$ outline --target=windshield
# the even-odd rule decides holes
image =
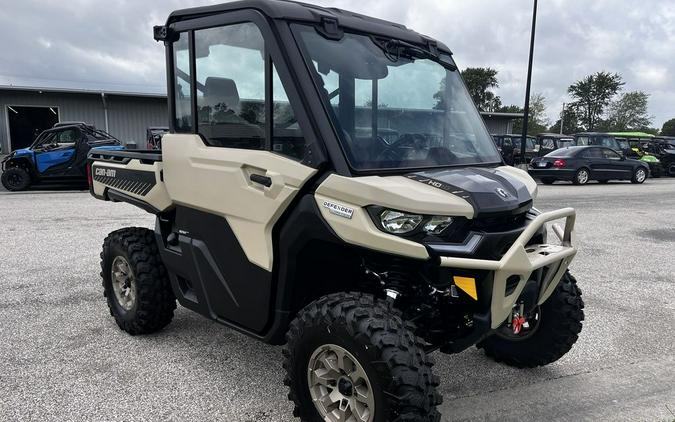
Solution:
[[[558,144],[558,148],[563,148],[574,145],[573,144],[573,139],[569,138],[561,138],[563,139],[558,139],[557,144]]]
[[[430,54],[418,47],[394,40],[380,40],[366,36],[346,33],[339,41],[325,39],[311,26],[293,25],[309,64],[316,72],[340,138],[343,149],[352,167],[358,170],[421,168],[501,162],[501,158],[457,71],[448,55],[441,56],[446,66],[429,58]]]

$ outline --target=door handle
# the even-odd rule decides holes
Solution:
[[[256,174],[250,174],[249,178],[252,182],[257,183],[264,186],[269,188],[272,184],[272,180],[270,177],[262,175]]]

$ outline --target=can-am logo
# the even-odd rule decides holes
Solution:
[[[334,203],[328,201],[324,201],[322,206],[328,209],[330,213],[349,219],[351,219],[354,213],[354,209],[340,204]]]
[[[97,167],[96,169],[95,167],[95,175],[98,176],[113,177],[113,179],[116,175],[116,170],[114,169],[110,169]]]
[[[498,195],[505,199],[509,197],[510,195],[507,191],[502,188],[498,188],[495,190]]]

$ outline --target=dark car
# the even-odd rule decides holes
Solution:
[[[67,185],[74,185],[83,188],[87,188],[86,167],[87,155],[92,148],[113,149],[125,149],[118,140],[105,132],[83,123],[75,123],[66,125],[57,125],[53,128],[44,131],[38,136],[30,147],[16,150],[3,159],[1,164],[2,170],[1,182],[6,189],[12,191],[23,190],[34,184]]]
[[[586,146],[573,146],[556,150],[543,157],[534,158],[530,163],[528,170],[531,176],[540,180],[545,184],[551,184],[558,180],[571,181],[575,184],[581,185],[595,179],[601,183],[606,183],[610,180],[629,180],[633,183],[643,183],[649,174],[649,168],[647,164],[638,160],[628,159],[623,155],[608,147]]]
[[[554,133],[541,133],[536,136],[536,142],[539,147],[537,154],[537,156],[543,156],[549,153],[558,149],[563,148],[574,145],[574,138],[569,135]]]
[[[644,153],[638,144],[637,139],[632,140],[625,136],[627,134],[613,133],[591,132],[586,132],[582,133],[578,133],[574,135],[574,145],[581,146],[589,145],[598,146],[602,146],[610,148],[627,157],[642,161],[649,166],[651,177],[660,177],[663,172],[659,159],[652,155]]]
[[[146,148],[148,149],[157,150],[161,149],[161,139],[164,134],[169,132],[169,127],[148,127],[146,131]]]

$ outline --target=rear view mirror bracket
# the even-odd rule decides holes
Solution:
[[[342,39],[344,35],[344,31],[340,27],[338,22],[335,18],[326,16],[322,16],[319,24],[315,25],[316,31],[325,38],[333,40],[338,40]]]

